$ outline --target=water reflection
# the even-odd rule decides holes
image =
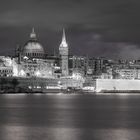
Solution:
[[[0,127],[0,134],[1,140],[40,140],[38,139],[45,140],[89,140],[93,139],[98,140],[129,140],[140,139],[139,130],[140,129],[96,129],[70,128],[54,128],[42,127],[16,126],[2,126],[4,127]]]
[[[90,139],[101,140],[125,140],[140,139],[139,129],[140,127],[140,96],[129,96],[125,97],[117,96],[81,96],[61,95],[62,96],[53,95],[0,95],[0,140],[39,140],[37,139],[46,140],[86,140]]]

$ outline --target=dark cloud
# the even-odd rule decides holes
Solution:
[[[75,0],[10,0],[0,0],[0,50],[1,48],[0,55],[9,53],[7,52],[12,52],[17,43],[21,43],[23,45],[28,39],[31,28],[34,26],[38,34],[40,41],[48,52],[52,53],[54,48],[57,50],[61,39],[61,31],[64,26],[67,32],[68,40],[70,47],[71,53],[79,55],[102,56],[110,57],[135,58],[139,58],[138,54],[140,47],[139,48],[140,41],[139,37],[140,25],[139,13],[140,13],[140,0]]]

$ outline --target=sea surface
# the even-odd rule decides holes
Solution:
[[[9,94],[11,95],[5,94],[7,95],[0,95],[0,140],[140,140],[140,95],[46,95],[38,94],[34,95],[20,94]]]

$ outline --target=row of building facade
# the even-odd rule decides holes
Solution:
[[[74,56],[69,54],[69,47],[66,40],[65,30],[63,28],[62,40],[59,47],[59,54],[57,55],[47,55],[43,47],[38,40],[35,32],[33,28],[29,39],[23,46],[19,46],[17,47],[15,52],[15,56],[11,57],[4,56],[0,56],[0,77],[30,77],[51,78],[60,78],[64,77],[79,78],[84,78],[91,77],[94,79],[98,78],[103,79],[140,79],[140,62],[135,60],[131,61],[125,60],[111,60],[103,58],[98,58],[83,56]]]

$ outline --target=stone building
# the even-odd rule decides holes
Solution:
[[[61,64],[62,76],[68,76],[69,75],[68,60],[69,50],[68,45],[66,40],[65,31],[63,28],[63,34],[61,43],[59,47],[59,51],[60,57],[61,61],[60,59],[61,63],[59,64]]]

